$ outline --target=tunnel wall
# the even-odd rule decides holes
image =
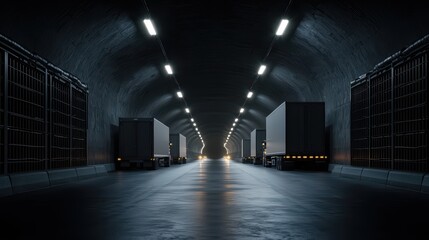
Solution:
[[[312,67],[313,77],[319,82],[316,86],[321,88],[321,100],[326,101],[326,143],[330,153],[330,159],[332,163],[350,164],[350,82],[372,69],[376,64],[428,34],[426,24],[429,20],[425,11],[425,7],[417,8],[414,3],[407,5],[397,3],[373,2],[365,1],[359,3],[353,2],[319,5],[309,9],[300,24],[293,41],[306,43],[305,47],[313,54],[307,59],[313,59],[315,63]],[[312,96],[306,96],[306,100],[313,100]]]
[[[90,164],[112,162],[117,152],[118,118],[154,116],[170,127],[170,131],[176,133],[180,132],[188,138],[188,154],[197,156],[202,146],[192,127],[187,126],[189,120],[179,110],[182,106],[171,95],[165,93],[163,87],[174,87],[172,81],[166,80],[157,63],[163,62],[163,57],[155,41],[148,40],[141,25],[137,25],[130,11],[114,1],[66,1],[51,3],[17,1],[9,4],[0,17],[0,33],[22,45],[26,48],[76,76],[88,85],[89,93],[88,160]],[[407,4],[384,1],[321,1],[293,1],[299,7],[288,34],[275,44],[268,60],[269,68],[266,76],[254,85],[259,89],[251,106],[237,129],[237,133],[230,141],[229,149],[234,156],[239,156],[241,138],[247,138],[252,129],[265,127],[265,117],[283,101],[326,101],[327,142],[332,163],[350,164],[350,82],[387,57],[427,34],[428,13],[422,3],[411,2]],[[216,150],[222,149],[225,132],[219,133],[219,126],[211,127],[219,119],[209,114],[200,119],[211,123],[203,126],[214,140],[206,139],[207,148],[217,144]],[[232,45],[231,49],[238,48],[244,52],[251,52],[252,60],[260,59],[269,42],[264,38],[241,45]],[[247,63],[244,69],[241,62],[228,62],[227,74],[233,73],[234,80],[240,77],[247,79],[245,83],[249,82],[248,74],[255,66]],[[191,56],[188,52],[200,50],[189,37],[182,41],[190,41],[190,47],[175,51],[177,55]],[[241,103],[219,98],[215,105],[239,109]],[[211,111],[213,102],[194,107],[196,113],[201,109]],[[243,82],[228,81],[228,87],[243,88]],[[235,114],[215,113],[223,118],[234,120]],[[215,59],[207,66],[212,66],[225,59]],[[186,21],[176,23],[190,25]],[[238,92],[231,90],[235,97]],[[257,7],[255,13],[261,13]],[[207,85],[214,88],[218,85]]]
[[[117,34],[109,32],[108,28],[123,27],[124,19],[119,17],[113,22],[96,14],[92,16],[84,15],[78,16],[71,13],[62,15],[55,21],[49,20],[47,16],[52,9],[48,7],[45,12],[41,12],[42,16],[32,21],[27,21],[28,19],[9,18],[8,14],[0,16],[0,29],[3,34],[22,45],[30,51],[36,53],[51,62],[76,76],[88,85],[89,92],[88,99],[88,164],[92,164],[112,162],[116,149],[116,143],[118,127],[118,117],[128,112],[126,106],[118,105],[117,96],[117,91],[120,87],[120,82],[115,78],[112,63],[107,56],[117,50]],[[31,5],[27,6],[23,3],[17,3],[13,9],[8,10],[12,12],[19,12],[24,15],[33,16]],[[72,28],[74,24],[84,23],[87,18],[97,18],[100,17],[98,24],[94,24],[83,29]],[[103,38],[92,37],[91,33],[99,31],[107,36]],[[130,26],[121,33],[124,37],[132,33]],[[100,44],[109,46],[106,48],[97,48]],[[129,38],[124,39],[128,42],[133,40]],[[10,24],[11,20],[15,24]],[[43,24],[43,28],[38,26]]]

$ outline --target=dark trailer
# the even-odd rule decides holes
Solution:
[[[169,128],[158,120],[154,118],[119,118],[119,155],[117,159],[119,167],[128,167],[132,165],[147,168],[156,169],[161,165],[166,166],[170,166],[169,145]]]
[[[264,166],[269,167],[275,165],[277,169],[282,170],[286,168],[292,167],[297,164],[310,162],[326,164],[327,160],[325,153],[325,106],[324,102],[284,102],[266,117],[266,157],[264,160]]]

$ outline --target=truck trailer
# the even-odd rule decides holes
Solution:
[[[172,160],[174,164],[185,164],[187,159],[186,157],[187,155],[186,141],[186,137],[181,134],[177,133],[179,134],[170,134],[170,153]]]
[[[266,138],[266,130],[264,129],[254,129],[251,133],[251,153],[252,163],[256,165],[258,165],[262,164],[263,157],[264,153],[264,145],[263,145]]]
[[[324,102],[283,102],[280,106],[275,109],[271,114],[266,117],[266,153],[262,164],[266,167],[274,166],[279,170],[289,169],[298,164],[305,163],[318,163],[327,164],[327,158],[325,155],[325,107]]]
[[[241,151],[242,163],[252,163],[252,161],[250,155],[250,139],[242,139],[241,147]]]
[[[157,169],[161,166],[170,167],[169,142],[169,128],[158,120],[154,118],[119,118],[119,154],[117,161],[119,167],[126,167],[133,166],[153,169]]]

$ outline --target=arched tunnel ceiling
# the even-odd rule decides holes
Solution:
[[[342,123],[337,119],[339,115],[348,115],[345,111],[349,97],[349,82],[369,70],[378,62],[428,33],[427,28],[428,19],[427,8],[417,1],[394,3],[390,1],[294,1],[268,0],[200,1],[146,0],[154,24],[192,114],[196,121],[206,143],[205,152],[214,158],[224,155],[223,144],[226,136],[245,101],[247,92],[257,78],[257,71],[261,63],[267,64],[267,72],[253,84],[254,97],[245,104],[246,111],[242,115],[227,147],[233,152],[239,151],[241,139],[249,137],[251,131],[256,128],[265,128],[265,117],[283,101],[326,101],[327,122],[341,135],[347,128],[347,123]],[[184,109],[186,104],[174,95],[178,88],[172,77],[166,74],[163,67],[166,62],[156,37],[150,37],[141,20],[150,16],[143,1],[74,1],[50,2],[28,1],[9,1],[3,4],[0,20],[0,33],[8,37],[78,77],[88,84],[90,93],[89,102],[89,157],[95,159],[112,158],[115,153],[115,132],[119,117],[156,117],[170,127],[170,132],[181,133],[187,137],[189,151],[195,153],[200,152],[201,144]],[[275,37],[274,33],[282,16],[288,18],[290,23],[284,36]],[[348,146],[341,140],[333,140],[333,148],[341,151]],[[272,48],[264,63],[262,62],[272,44]]]

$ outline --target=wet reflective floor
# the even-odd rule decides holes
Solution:
[[[226,160],[202,160],[152,171],[119,171],[106,176],[36,191],[0,198],[0,239],[218,239],[429,239],[429,195],[400,189],[333,176],[325,172],[295,171],[282,171]]]

